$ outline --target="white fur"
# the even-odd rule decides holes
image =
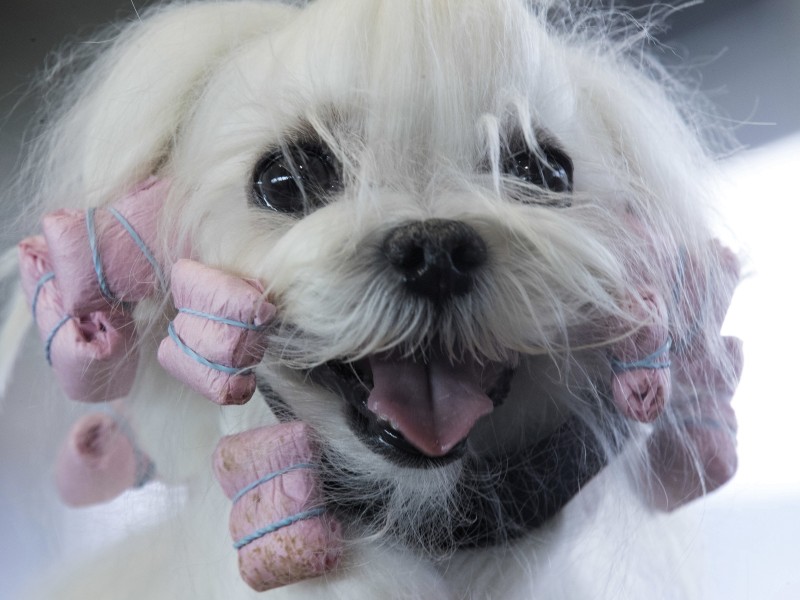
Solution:
[[[337,460],[353,472],[351,495],[370,494],[367,482],[385,482],[391,498],[385,521],[353,525],[343,567],[329,576],[268,593],[274,598],[688,598],[686,569],[671,519],[649,513],[640,499],[641,442],[648,430],[636,426],[627,448],[552,521],[522,539],[497,548],[431,555],[414,547],[414,522],[424,516],[445,518],[462,461],[429,471],[400,467],[371,452],[350,432],[341,400],[308,382],[301,371],[333,359],[355,359],[389,349],[420,350],[434,329],[450,351],[519,365],[509,399],[473,433],[472,452],[507,452],[551,430],[572,413],[597,430],[603,425],[573,391],[609,374],[603,347],[613,340],[594,334],[597,323],[629,319],[619,303],[643,269],[668,299],[675,273],[667,267],[679,247],[689,250],[712,279],[720,269],[708,251],[708,199],[703,183],[713,168],[693,130],[673,104],[654,68],[643,75],[634,64],[645,59],[607,31],[585,31],[581,15],[547,21],[548,3],[511,0],[319,0],[305,7],[263,2],[193,2],[155,9],[104,45],[95,62],[67,90],[59,119],[40,143],[27,173],[39,208],[104,205],[153,172],[174,182],[161,220],[163,248],[175,248],[175,236],[191,239],[198,258],[207,264],[266,282],[284,328],[276,327],[260,373],[303,420],[311,423]],[[259,396],[245,407],[217,409],[168,378],[151,358],[167,317],[162,299],[140,305],[143,364],[128,403],[142,447],[153,457],[163,481],[189,487],[188,499],[168,522],[123,543],[106,556],[48,582],[40,598],[245,598],[256,595],[239,579],[227,531],[229,505],[211,476],[209,457],[220,435],[275,421]],[[472,225],[488,243],[492,265],[473,293],[444,315],[405,300],[375,258],[375,247],[391,228],[407,220],[453,218]],[[253,207],[249,201],[253,167],[266,150],[290,142],[298,130],[310,130],[330,145],[344,166],[345,191],[329,204],[300,220]],[[498,156],[515,129],[534,147],[543,134],[557,142],[575,162],[575,189],[569,210],[526,206],[512,198],[515,183],[499,174]],[[644,252],[623,215],[632,214],[658,235],[653,249]],[[395,537],[390,526],[408,526],[408,539]]]

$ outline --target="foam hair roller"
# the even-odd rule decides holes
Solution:
[[[339,523],[325,515],[315,471],[317,457],[308,426],[300,422],[289,422],[248,431],[221,439],[214,453],[213,465],[215,474],[228,498],[233,501],[229,525],[231,535],[238,553],[241,576],[254,590],[263,591],[321,575],[335,568],[340,558],[342,546]]]
[[[675,416],[681,423],[681,429],[657,429],[648,444],[651,465],[662,487],[654,495],[654,504],[664,510],[672,510],[721,486],[734,476],[737,466],[736,441],[737,423],[731,401],[741,376],[743,365],[742,341],[733,337],[723,337],[722,355],[712,360],[708,344],[699,335],[684,341],[678,351],[674,352],[673,369],[678,394],[673,405]],[[683,295],[684,303],[683,310],[697,319],[706,319],[711,330],[720,331],[739,278],[739,264],[735,255],[715,240],[711,249],[717,254],[722,266],[722,276],[715,284],[717,293],[709,299],[698,297],[696,290],[705,289],[697,282],[703,276],[692,262],[686,263],[684,288],[691,291]]]
[[[152,477],[153,463],[136,446],[128,427],[121,419],[105,413],[94,413],[81,418],[71,430],[57,457],[55,474],[56,486],[62,501],[69,506],[80,507],[110,501],[128,489],[142,486]]]
[[[99,402],[123,396],[130,390],[136,372],[137,354],[134,342],[135,335],[133,320],[121,310],[108,307],[103,311],[94,311],[75,316],[65,310],[60,292],[59,282],[52,271],[50,254],[42,236],[34,236],[24,240],[18,245],[22,286],[32,308],[34,318],[45,346],[45,353],[64,392],[72,399],[88,402]]]
[[[52,257],[53,269],[60,289],[65,310],[72,315],[107,309],[109,304],[138,302],[166,285],[161,270],[161,259],[152,252],[159,250],[156,243],[157,216],[168,189],[168,182],[151,178],[135,191],[108,207],[84,211],[64,209],[47,214],[43,219],[42,228]]]
[[[627,337],[612,348],[612,397],[615,404],[624,415],[640,422],[651,422],[661,414],[669,398],[671,385],[669,356],[670,344],[667,309],[663,300],[653,289],[642,289],[639,299],[630,299],[628,309],[634,318],[644,323],[633,335]]]
[[[173,266],[171,277],[172,294],[178,314],[169,327],[169,335],[161,342],[158,353],[159,361],[168,372],[194,390],[218,404],[241,404],[247,402],[255,391],[256,383],[253,367],[261,361],[265,347],[265,327],[273,317],[276,308],[264,299],[264,290],[259,282],[240,278],[191,260],[182,259]]]
[[[721,486],[732,478],[737,468],[736,438],[737,424],[731,401],[740,378],[743,364],[742,343],[738,338],[724,337],[726,352],[725,360],[734,377],[722,377],[720,373],[704,373],[705,379],[692,379],[691,388],[696,398],[691,402],[686,399],[678,399],[674,404],[674,412],[682,424],[681,430],[686,439],[673,429],[657,429],[648,441],[648,450],[651,464],[661,486],[653,495],[655,506],[663,510],[673,510]],[[679,373],[676,377],[680,383],[685,378]]]

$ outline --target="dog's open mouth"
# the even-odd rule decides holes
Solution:
[[[333,361],[311,371],[312,379],[343,397],[348,402],[352,428],[373,448],[399,462],[415,466],[437,465],[455,459],[463,454],[468,436],[480,419],[489,414],[506,397],[513,369],[506,365],[469,359],[455,361],[435,353],[408,356],[389,353],[371,356],[358,362]]]

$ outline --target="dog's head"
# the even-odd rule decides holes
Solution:
[[[151,173],[172,181],[161,219],[162,243],[168,250],[191,244],[194,257],[208,265],[263,282],[276,311],[258,384],[274,413],[308,422],[321,437],[329,501],[360,527],[383,529],[435,550],[504,539],[534,527],[559,509],[639,428],[623,418],[613,399],[611,348],[656,323],[668,328],[673,342],[690,338],[712,354],[718,322],[685,308],[679,288],[688,263],[696,273],[690,297],[704,300],[725,271],[709,240],[702,183],[708,164],[693,134],[657,84],[628,65],[625,47],[607,38],[593,39],[565,21],[547,19],[551,7],[509,0],[413,1],[319,0],[301,8],[269,3],[201,4],[163,10],[128,30],[93,72],[54,138],[56,152],[67,139],[59,187],[96,205]]]

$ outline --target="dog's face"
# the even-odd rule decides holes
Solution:
[[[605,395],[610,372],[604,346],[625,314],[619,303],[632,283],[626,277],[637,245],[631,221],[683,222],[692,181],[688,158],[659,158],[658,146],[681,147],[680,132],[669,119],[644,120],[641,107],[662,110],[645,81],[614,68],[612,61],[553,37],[534,15],[514,2],[458,3],[318,2],[287,18],[283,26],[242,46],[214,67],[208,83],[196,98],[167,164],[176,189],[167,213],[189,232],[201,261],[264,282],[278,311],[258,380],[272,410],[312,423],[325,448],[332,505],[352,506],[368,525],[390,528],[410,516],[419,526],[403,536],[430,548],[453,547],[442,540],[464,525],[454,516],[477,508],[463,495],[484,495],[480,482],[497,475],[499,463],[530,462],[530,452],[575,415],[600,430],[613,419]],[[443,519],[451,526],[432,540],[427,529]],[[512,492],[486,501],[515,502]],[[494,537],[514,534],[495,523]]]

